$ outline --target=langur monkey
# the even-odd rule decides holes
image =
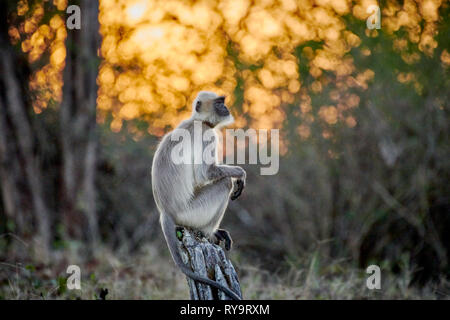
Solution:
[[[194,161],[190,164],[175,164],[171,156],[174,146],[181,142],[170,137],[179,129],[186,129],[194,140],[194,123],[198,121],[197,126],[201,124],[202,132],[216,129],[233,122],[233,118],[224,102],[225,98],[212,92],[200,91],[193,103],[192,114],[190,118],[181,122],[178,127],[163,137],[155,153],[152,168],[152,186],[154,198],[160,213],[160,220],[165,238],[174,261],[184,274],[196,281],[210,285],[224,292],[235,300],[240,300],[240,296],[229,289],[210,279],[196,274],[187,266],[183,262],[177,247],[177,239],[176,234],[177,226],[188,227],[200,231],[216,244],[223,240],[228,251],[231,246],[231,237],[227,231],[218,228],[222,219],[230,198],[234,200],[239,197],[245,185],[246,173],[241,167],[217,164],[217,159],[213,164],[208,164],[202,159],[200,163]],[[217,137],[214,132],[212,141],[200,141],[204,148],[213,144],[215,154]]]

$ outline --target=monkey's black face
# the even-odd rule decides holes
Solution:
[[[225,117],[229,115],[230,115],[230,113],[228,109],[224,103],[225,97],[223,96],[216,98],[213,103],[214,109],[216,113],[220,116]]]

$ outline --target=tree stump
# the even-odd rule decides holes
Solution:
[[[231,290],[237,294],[242,298],[242,294],[237,274],[232,264],[221,247],[217,245],[210,243],[201,232],[184,228],[181,241],[178,241],[178,249],[181,254],[184,263],[194,271],[195,273],[215,281]],[[188,277],[187,280],[190,290],[190,296],[191,300],[230,300],[231,298],[225,293],[217,289],[205,284],[197,282]]]

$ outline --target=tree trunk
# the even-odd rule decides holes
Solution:
[[[40,162],[32,123],[33,119],[30,115],[31,108],[28,97],[28,83],[30,72],[27,66],[26,56],[10,44],[8,33],[7,14],[11,9],[8,3],[1,2],[0,7],[1,14],[0,33],[0,125],[0,159],[2,166],[0,171],[1,179],[1,189],[6,215],[15,221],[21,234],[30,234],[33,225],[36,229],[34,236],[33,247],[40,258],[46,261],[50,242],[50,227],[49,210],[45,202]]]
[[[242,294],[237,274],[232,264],[225,254],[223,250],[220,246],[212,244],[205,238],[200,235],[196,232],[185,228],[182,240],[179,244],[179,250],[184,261],[195,273],[213,280],[235,292],[242,298]],[[190,289],[190,294],[191,300],[230,300],[229,296],[223,292],[217,289],[195,281],[187,277],[187,281]]]
[[[66,239],[75,238],[89,240],[89,244],[96,244],[99,237],[97,222],[95,177],[97,156],[96,118],[97,77],[99,58],[97,54],[100,44],[98,16],[98,1],[90,0],[73,1],[81,7],[81,30],[67,30],[66,51],[67,49],[66,63],[63,76],[63,102],[46,114],[36,115],[32,109],[33,95],[29,87],[29,82],[32,71],[26,53],[22,52],[19,46],[11,44],[8,33],[9,27],[9,18],[17,8],[17,3],[13,1],[0,1],[0,189],[2,204],[0,208],[8,220],[14,223],[13,232],[26,240],[39,240],[30,242],[40,251],[34,252],[43,259],[54,235],[52,225],[62,221],[65,226]],[[56,121],[47,115],[59,111],[59,117]],[[51,137],[58,134],[61,139],[39,139],[39,137]],[[62,190],[61,195],[55,196],[55,190]],[[42,64],[47,56],[45,52],[42,57]],[[59,130],[54,133],[55,123]],[[44,147],[43,142],[50,144]]]
[[[70,237],[79,238],[83,236],[83,230],[87,230],[86,235],[90,243],[94,245],[98,242],[99,235],[97,223],[95,181],[97,153],[96,120],[96,106],[97,88],[96,79],[99,61],[97,53],[100,43],[98,19],[98,1],[88,0],[83,0],[79,2],[82,14],[80,30],[67,30],[68,34],[66,43],[67,53],[64,75],[63,101],[60,112],[60,125],[63,157],[63,214],[66,230]]]

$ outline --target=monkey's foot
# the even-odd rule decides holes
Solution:
[[[176,229],[176,234],[177,238],[181,241],[183,239],[185,231],[186,229],[190,233],[198,240],[203,239],[201,238],[206,238],[205,234],[202,231],[190,228],[191,227],[187,227],[177,226]]]
[[[234,200],[238,198],[241,194],[245,186],[245,184],[244,180],[240,179],[239,179],[237,180],[236,181],[236,189],[232,194],[230,198],[232,200]]]
[[[223,229],[217,229],[214,234],[215,239],[214,243],[219,245],[220,243],[220,242],[224,241],[225,245],[225,249],[228,251],[231,249],[232,245],[232,239],[228,231],[227,231]]]

